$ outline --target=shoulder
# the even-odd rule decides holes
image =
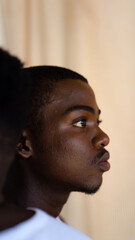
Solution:
[[[45,239],[54,240],[59,240],[61,239],[68,240],[72,239],[77,240],[92,240],[89,237],[80,232],[69,226],[68,225],[57,218],[54,218],[49,215],[41,210],[38,210],[38,217],[42,215],[42,220],[45,219],[46,223],[46,227],[41,229],[40,235],[41,234],[43,234],[43,237],[45,237]]]
[[[49,240],[59,240],[61,239],[68,240],[72,239],[77,240],[90,240],[90,238],[88,237],[76,230],[64,223],[59,221],[56,219],[52,217],[43,211],[38,209],[32,209],[35,210],[35,214],[29,219],[11,228],[4,231],[0,232],[0,239],[3,240],[11,239],[18,240],[44,240],[44,239]]]

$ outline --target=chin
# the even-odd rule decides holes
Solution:
[[[102,184],[102,178],[101,181],[97,181],[90,184],[86,184],[86,185],[81,187],[76,190],[76,191],[88,194],[93,194],[97,192],[100,188]]]
[[[94,194],[99,190],[101,185],[91,188],[83,188],[78,191],[86,194]]]

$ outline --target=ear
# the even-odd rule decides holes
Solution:
[[[33,155],[33,151],[30,137],[30,134],[28,130],[24,130],[22,133],[17,145],[17,148],[16,149],[18,154],[24,158],[29,158]]]

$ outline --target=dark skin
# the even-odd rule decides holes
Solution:
[[[89,85],[79,80],[70,80],[64,80],[57,83],[56,88],[53,95],[54,99],[50,104],[45,107],[42,128],[42,130],[39,135],[35,137],[35,133],[27,129],[23,133],[18,145],[18,157],[20,168],[20,173],[24,177],[23,184],[19,186],[20,194],[17,200],[19,205],[25,206],[36,207],[40,208],[47,212],[54,217],[58,216],[63,206],[66,202],[69,196],[70,192],[75,191],[90,193],[96,192],[102,184],[102,176],[105,171],[109,170],[110,166],[107,160],[109,159],[109,153],[103,148],[109,144],[109,137],[99,128],[99,117],[100,111],[97,105],[93,91]]]
[[[16,145],[18,141],[18,135],[22,132],[25,122],[29,99],[28,97],[30,93],[30,78],[29,74],[22,74],[22,68],[23,64],[16,57],[12,56],[6,51],[0,48],[0,230],[4,230],[13,226],[33,216],[34,212],[29,210],[24,209],[20,207],[15,206],[12,204],[8,204],[5,200],[2,190],[7,176],[8,171],[15,157]]]
[[[0,135],[0,136],[2,139],[0,147],[0,170],[0,231],[3,230],[7,229],[16,225],[17,224],[22,222],[28,219],[33,216],[34,212],[30,210],[27,210],[21,207],[18,207],[12,204],[7,203],[4,199],[2,192],[2,188],[9,168],[14,158],[15,153],[16,143],[14,142],[13,144],[13,140],[8,137],[6,137],[1,134]]]

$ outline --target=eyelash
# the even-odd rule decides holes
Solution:
[[[72,123],[74,127],[82,128],[86,127],[86,125],[87,119],[85,118],[81,119],[76,120]],[[97,123],[98,127],[102,121],[103,120],[99,120],[98,118]],[[83,125],[81,126],[76,125],[78,124],[80,123]]]
[[[97,123],[98,127],[100,124],[101,122],[102,124],[102,120],[99,120],[98,118]]]

